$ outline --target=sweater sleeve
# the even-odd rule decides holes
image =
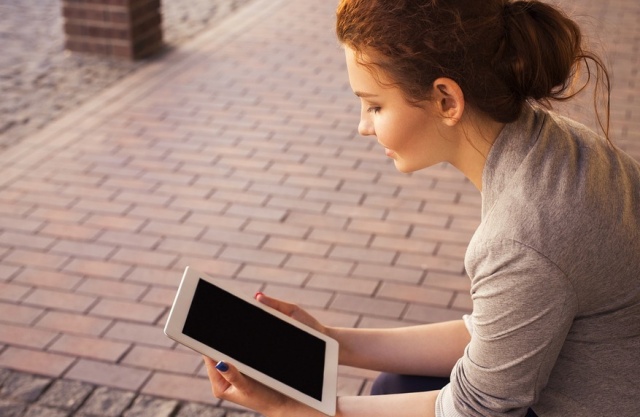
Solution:
[[[473,313],[471,319],[472,337],[464,355],[455,366],[451,376],[451,383],[442,392],[437,401],[437,415],[445,417],[472,416],[483,417],[524,416],[528,407],[536,402],[545,386],[571,326],[577,306],[575,294],[564,274],[555,264],[534,250],[518,242],[510,240],[490,243],[474,248],[475,253],[468,257],[467,268],[472,280]]]

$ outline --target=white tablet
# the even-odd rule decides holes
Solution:
[[[331,416],[335,416],[338,360],[338,343],[333,339],[275,310],[265,306],[254,299],[240,294],[226,287],[223,282],[187,267],[185,271],[164,330],[166,335],[178,342],[217,361],[222,360],[233,364],[244,374],[290,397]]]

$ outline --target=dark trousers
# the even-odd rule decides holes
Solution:
[[[441,389],[451,381],[447,378],[400,375],[394,374],[382,373],[374,382],[371,391],[371,395],[379,395],[404,393],[419,392],[437,390]],[[533,410],[529,409],[525,417],[537,417]]]

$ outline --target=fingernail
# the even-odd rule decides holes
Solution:
[[[261,292],[257,292],[254,297],[256,300],[257,300],[260,295],[265,295]]]
[[[229,369],[228,365],[224,362],[223,361],[219,361],[216,365],[215,368],[222,372],[227,372]]]

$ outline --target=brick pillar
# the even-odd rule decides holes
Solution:
[[[132,59],[144,58],[157,52],[162,48],[162,25],[160,0],[62,0],[63,15],[65,20],[66,48],[72,51]]]

